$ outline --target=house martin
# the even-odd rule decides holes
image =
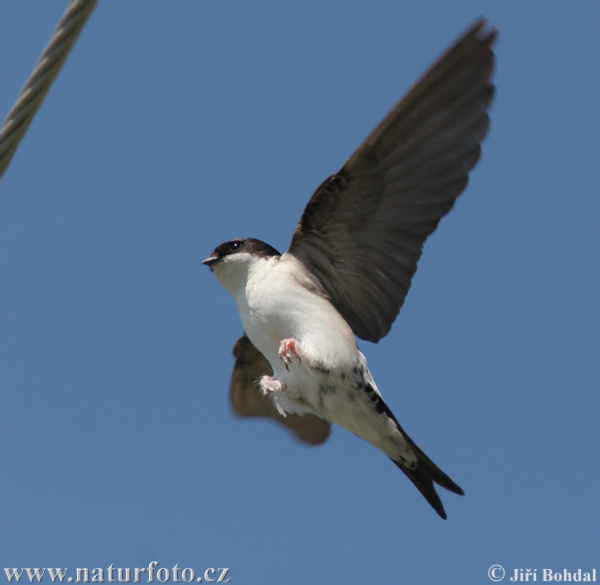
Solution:
[[[389,332],[410,288],[425,241],[467,186],[468,174],[480,158],[481,144],[489,128],[488,110],[495,89],[490,80],[494,66],[493,45],[497,34],[482,18],[451,47],[394,108],[339,171],[323,182],[309,201],[294,232],[288,251],[282,254],[268,244],[253,238],[233,239],[218,246],[203,263],[210,267],[220,282],[235,298],[245,333],[235,346],[236,363],[231,388],[233,407],[242,416],[268,416],[284,424],[301,440],[309,444],[324,443],[330,432],[329,421],[340,425],[381,450],[403,471],[442,518],[447,517],[434,483],[462,496],[465,492],[410,439],[383,399],[355,337],[376,343]]]

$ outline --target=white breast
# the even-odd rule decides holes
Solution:
[[[327,368],[342,367],[354,362],[357,350],[354,334],[346,322],[326,298],[316,291],[302,265],[292,256],[285,256],[258,259],[249,270],[246,286],[241,288],[236,298],[241,318],[247,334],[276,371],[283,367],[278,355],[279,345],[283,339],[293,338],[299,341],[304,352],[308,358],[319,362],[321,366]]]

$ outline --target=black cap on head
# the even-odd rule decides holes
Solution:
[[[260,257],[280,256],[280,253],[273,247],[260,240],[252,238],[246,238],[242,239],[237,239],[225,242],[219,245],[212,253],[210,257],[202,262],[209,266],[221,260],[227,256],[235,253],[244,252]]]

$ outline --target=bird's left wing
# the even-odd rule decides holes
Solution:
[[[309,445],[316,445],[324,443],[330,435],[330,423],[325,420],[310,414],[303,415],[289,414],[285,417],[280,414],[275,407],[272,400],[261,393],[258,382],[263,375],[272,375],[273,372],[268,362],[252,343],[245,333],[235,344],[233,354],[236,359],[231,382],[230,397],[232,406],[235,413],[242,417],[259,417],[270,418],[283,425],[294,434],[297,439]]]
[[[492,48],[495,34],[482,19],[466,33],[428,72],[372,133],[341,170],[322,184],[310,200],[295,231],[288,254],[299,260],[317,280],[324,292],[359,337],[376,342],[388,333],[406,297],[425,241],[467,185],[469,172],[480,156],[480,142],[487,133],[489,122],[487,110],[493,94],[493,86],[490,81],[494,60]]]

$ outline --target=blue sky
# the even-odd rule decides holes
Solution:
[[[156,560],[163,567],[229,567],[231,584],[369,583],[486,583],[492,563],[507,568],[600,569],[599,497],[599,199],[600,7],[598,3],[449,2],[132,2],[100,2],[0,184],[0,464],[0,567],[143,567]],[[500,30],[491,131],[466,192],[426,245],[412,289],[390,335],[376,345],[360,344],[384,397],[409,434],[467,492],[464,498],[441,493],[449,519],[442,522],[404,476],[380,453],[339,427],[323,447],[306,449],[268,422],[238,420],[227,405],[233,344],[242,331],[234,301],[201,262],[219,242],[252,235],[285,250],[308,198],[325,177],[336,171],[416,79],[481,14]],[[8,112],[67,3],[6,1],[0,4],[0,114]]]

